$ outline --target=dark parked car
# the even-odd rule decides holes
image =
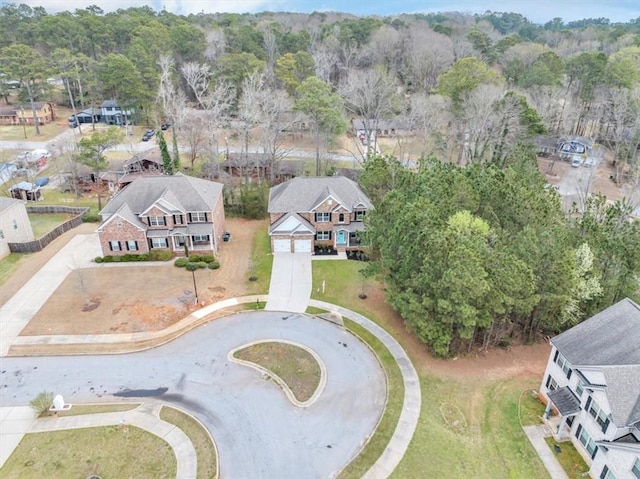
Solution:
[[[150,140],[155,134],[155,130],[151,129],[148,129],[144,134],[141,140],[145,142]]]
[[[223,235],[223,241],[225,242],[229,242],[231,237],[231,233],[229,232],[225,232]]]
[[[172,124],[170,124],[172,123],[168,121],[161,124],[161,130],[165,131],[166,130],[170,128]]]

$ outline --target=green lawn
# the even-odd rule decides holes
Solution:
[[[42,191],[44,197],[43,201],[38,203],[38,206],[51,205],[58,205],[74,207],[87,207],[91,208],[91,213],[98,213],[98,196],[85,194],[77,199],[73,193],[63,193],[56,189],[46,189]],[[104,193],[102,196],[102,208],[107,204],[107,197]]]
[[[560,452],[554,454],[558,460],[570,479],[582,479],[589,470],[589,468],[582,457],[570,441],[565,441],[558,444],[551,436],[544,439],[551,450],[554,451],[554,447],[557,443],[560,448]]]
[[[260,229],[254,238],[251,255],[251,262],[249,274],[247,280],[248,290],[248,294],[265,294],[268,292],[273,260],[273,256],[271,253],[270,238],[266,227]]]
[[[419,373],[422,393],[422,408],[417,430],[403,459],[391,477],[412,479],[418,477],[479,478],[512,478],[549,477],[521,428],[518,410],[518,405],[522,392],[539,386],[539,377],[520,377],[505,379],[496,379],[479,377],[465,380],[437,376],[420,367],[427,354],[426,350],[414,352],[405,345]],[[370,301],[358,299],[364,285],[359,271],[365,264],[354,261],[313,261],[313,298],[341,305],[365,315],[384,327],[392,321]],[[525,392],[521,406],[521,414],[526,420],[544,409]],[[363,464],[351,475],[351,465],[344,473],[350,477],[356,477],[377,459],[376,454],[365,451],[366,459],[357,458]],[[389,426],[375,439],[386,444],[394,429]],[[367,278],[364,283],[365,295],[375,282]],[[447,422],[444,416],[452,416],[452,410],[458,423]],[[391,398],[400,397],[392,385]],[[323,280],[325,284],[325,294],[320,293]]]
[[[174,408],[167,406],[163,406],[160,411],[160,418],[165,421],[175,425],[183,431],[190,439],[196,451],[197,457],[197,475],[198,479],[212,479],[216,477],[217,467],[217,456],[214,444],[205,428],[197,421],[190,416]]]
[[[169,444],[159,437],[132,426],[109,426],[103,427],[26,434],[18,446],[1,469],[2,479],[27,479],[40,478],[57,479],[84,478],[92,474],[98,475],[105,478],[128,477],[139,479],[168,479],[176,477],[177,467],[175,455]]]
[[[74,405],[71,409],[64,411],[60,411],[55,414],[56,417],[76,416],[81,415],[128,411],[137,408],[141,403],[114,403],[112,404],[84,404]],[[52,412],[47,415],[55,415]]]
[[[2,285],[13,273],[17,269],[22,258],[23,258],[27,255],[23,253],[12,253],[7,256],[1,259],[0,260],[0,285]]]
[[[45,125],[40,125],[40,136],[36,135],[35,127],[32,125],[25,125],[26,128],[20,125],[0,125],[0,141],[33,141],[44,142],[52,139],[61,133],[69,129],[68,125],[63,125],[53,122]]]
[[[66,221],[73,218],[74,215],[66,214],[38,214],[30,213],[28,216],[32,227],[35,238],[39,238]]]
[[[254,344],[236,351],[233,356],[238,359],[252,363],[262,367],[281,380],[289,389],[295,398],[301,402],[309,401],[320,385],[321,373],[320,366],[311,353],[304,349],[291,344],[274,341]]]

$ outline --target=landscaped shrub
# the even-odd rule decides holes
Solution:
[[[209,264],[203,261],[200,261],[195,263],[199,269],[203,269],[207,268],[208,265]]]
[[[97,213],[88,213],[82,216],[82,220],[83,222],[92,223],[100,223],[101,221],[101,216]]]
[[[206,263],[212,263],[214,260],[215,262],[215,257],[213,255],[209,254],[206,254],[201,256],[200,261],[202,261]]]
[[[30,405],[32,409],[36,412],[37,416],[41,416],[47,412],[48,412],[53,403],[54,395],[52,392],[44,391],[37,395],[34,399],[30,401]]]
[[[189,256],[189,262],[191,262],[196,263],[201,261],[202,260],[200,255],[193,255]]]
[[[185,267],[189,261],[188,258],[182,257],[181,258],[177,258],[174,263],[175,266],[178,267]]]
[[[198,269],[197,263],[189,262],[185,265],[185,269],[189,271],[194,271],[197,269]]]
[[[153,250],[155,251],[151,251],[148,255],[150,261],[168,261],[172,259],[173,259],[173,254],[171,251],[165,250]]]
[[[97,263],[102,263],[104,261],[103,257],[99,257],[99,256],[94,259],[94,261]]]
[[[208,268],[214,270],[219,268],[220,267],[220,263],[217,261],[215,260],[209,263],[208,264]]]

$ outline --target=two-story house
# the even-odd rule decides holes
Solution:
[[[123,109],[116,100],[112,99],[110,100],[106,100],[102,102],[100,109],[102,120],[109,125],[123,125],[130,121],[133,113],[133,111],[129,109]]]
[[[640,306],[627,298],[610,307],[550,340],[552,349],[540,390],[540,396],[547,404],[545,419],[553,412],[558,414],[551,420],[556,440],[570,439],[589,465],[591,477],[603,479],[640,479]]]
[[[179,173],[172,176],[141,177],[135,180],[126,188],[118,192],[101,212],[102,222],[97,230],[104,255],[121,255],[129,253],[146,253],[153,250],[169,250],[178,255],[184,255],[186,246],[189,252],[216,254],[225,232],[225,219],[223,203],[223,184],[191,177]]]
[[[365,230],[364,220],[366,213],[373,208],[372,203],[355,182],[345,177],[297,177],[271,188],[269,198],[268,211],[270,215],[270,223],[269,232],[272,252],[287,252],[306,253],[313,252],[316,245],[325,245],[334,247],[338,251],[356,250],[361,247],[359,234]]]

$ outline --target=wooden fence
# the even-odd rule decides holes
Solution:
[[[78,226],[82,223],[82,216],[89,212],[90,208],[86,207],[46,206],[30,206],[26,207],[27,213],[40,214],[75,214],[73,218],[63,223],[36,240],[22,243],[8,243],[11,253],[34,253],[42,250],[55,239],[64,233]]]

